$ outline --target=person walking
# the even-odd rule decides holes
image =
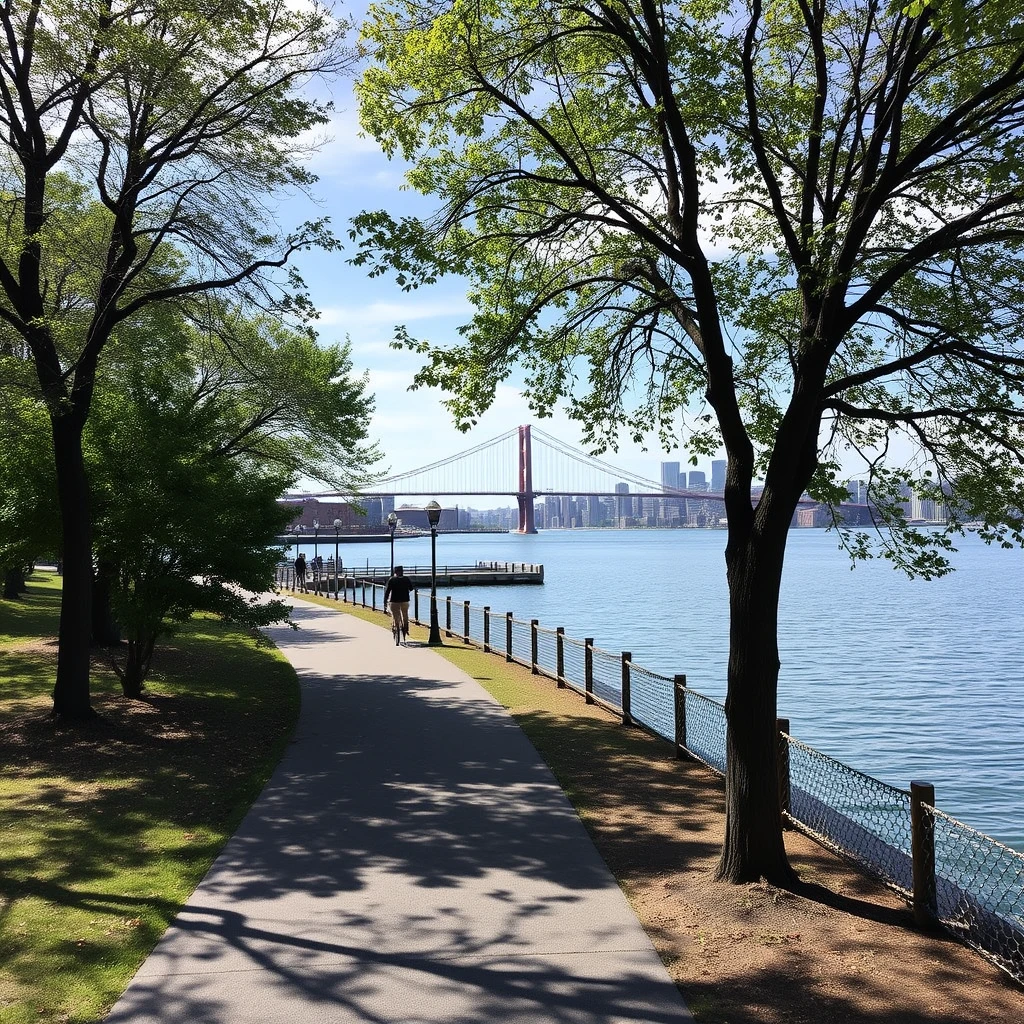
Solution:
[[[410,581],[404,574],[404,567],[399,565],[394,567],[394,574],[388,581],[384,595],[384,608],[386,612],[390,602],[390,609],[395,629],[400,631],[403,637],[407,640],[409,628],[409,616],[408,612],[412,585]]]
[[[304,593],[306,592],[306,563],[304,555],[300,552],[294,562],[295,577],[296,587]]]

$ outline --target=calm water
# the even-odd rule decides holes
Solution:
[[[780,611],[780,716],[790,718],[794,736],[865,772],[902,789],[913,779],[934,783],[938,807],[1017,849],[1024,849],[1024,619],[1021,587],[1024,553],[988,547],[972,534],[961,541],[954,574],[933,582],[911,581],[879,560],[852,569],[834,534],[819,530],[795,530],[790,535]],[[452,595],[552,627],[562,625],[571,637],[591,636],[606,651],[632,650],[635,663],[664,674],[686,673],[688,685],[713,697],[724,698],[728,637],[723,531],[550,531],[535,535],[439,535],[438,563],[464,564],[491,559],[543,563],[545,586],[467,588]],[[387,565],[388,544],[343,545],[345,565]],[[429,565],[429,537],[397,541],[396,562]],[[334,545],[320,544],[320,554],[330,556]]]

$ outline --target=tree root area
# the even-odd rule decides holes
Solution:
[[[602,855],[616,875],[698,1023],[711,1024],[1024,1024],[1024,989],[978,954],[941,933],[916,929],[909,908],[897,896],[799,833],[786,833],[787,853],[801,880],[792,890],[759,883],[736,885],[714,880],[724,832],[723,780],[696,762],[675,760],[668,745],[636,728],[623,728],[575,696],[540,683],[532,707],[513,707],[581,810],[581,814]]]

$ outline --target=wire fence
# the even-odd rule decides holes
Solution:
[[[918,920],[936,921],[963,943],[970,945],[1018,981],[1024,984],[1024,856],[935,808],[932,787],[913,783],[909,792],[887,785],[793,738],[784,719],[780,724],[780,802],[789,823],[891,887],[912,905]],[[633,663],[630,652],[613,653],[597,647],[591,638],[579,640],[554,629],[449,598],[445,602],[445,632],[489,650],[583,694],[588,702],[600,703],[629,723],[642,726],[724,776],[726,765],[726,721],[724,704],[685,686],[685,676],[665,677]],[[334,597],[382,610],[384,586],[343,576]],[[429,624],[430,597],[415,593],[415,620]],[[285,566],[277,585],[289,586]]]

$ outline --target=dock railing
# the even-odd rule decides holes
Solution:
[[[780,720],[780,802],[786,822],[885,884],[907,901],[919,923],[939,925],[1024,985],[1024,856],[936,808],[933,786],[914,781],[906,791],[879,781],[790,736],[788,720]],[[489,650],[583,695],[588,703],[599,703],[629,725],[639,726],[673,744],[677,757],[693,758],[724,776],[726,755],[726,721],[724,704],[689,687],[684,675],[665,676],[634,664],[630,652],[610,652],[595,645],[592,638],[581,640],[566,636],[562,627],[553,629],[478,605],[445,598],[445,636]],[[346,569],[340,583],[341,600],[382,609],[384,586]],[[415,592],[415,621],[424,626],[420,613],[429,614],[429,597]]]

